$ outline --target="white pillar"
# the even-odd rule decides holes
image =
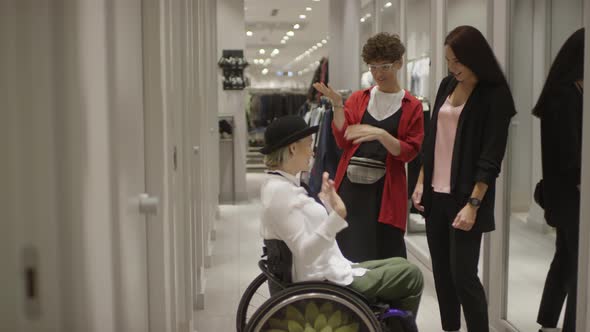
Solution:
[[[548,36],[550,36],[550,10],[548,1],[543,0],[534,2],[533,11],[533,55],[533,75],[532,79],[533,91],[533,105],[539,96],[544,84],[549,62],[549,44]],[[531,171],[532,181],[531,180],[532,188],[531,193],[534,193],[534,187],[538,181],[542,177],[540,135],[540,122],[537,118],[533,118],[532,133],[532,167]],[[544,231],[548,229],[544,221],[543,211],[532,199],[527,220],[527,225],[537,230]]]
[[[329,71],[330,85],[336,89],[345,89],[358,90],[360,86],[360,79],[361,75],[359,67],[361,50],[359,40],[360,1],[356,0],[331,0],[329,9],[330,29]]]

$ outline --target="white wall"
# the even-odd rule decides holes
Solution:
[[[489,37],[487,34],[487,0],[447,0],[447,31],[450,31],[456,27],[462,25],[470,25],[475,27],[481,31],[484,36]]]

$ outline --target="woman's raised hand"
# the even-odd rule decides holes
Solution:
[[[333,180],[329,179],[329,174],[326,172],[323,173],[321,191],[318,196],[324,203],[329,205],[341,218],[345,219],[347,214],[346,207],[344,203],[336,191]]]
[[[342,105],[343,100],[342,96],[329,85],[326,86],[324,83],[314,83],[313,86],[316,90],[320,92],[325,96],[331,100],[333,106],[337,106]]]

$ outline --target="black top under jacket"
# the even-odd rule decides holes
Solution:
[[[541,119],[541,139],[543,182],[543,190],[545,218],[549,224],[557,227],[575,225],[579,223],[580,193],[577,187],[580,183],[581,161],[582,115],[583,100],[581,91],[573,84],[557,87],[550,92]]]
[[[488,189],[478,210],[475,224],[471,231],[489,232],[495,229],[494,213],[495,199],[495,182],[501,170],[501,165],[506,149],[510,120],[516,113],[513,98],[508,86],[504,84],[493,84],[479,81],[466,102],[459,118],[453,151],[451,167],[451,194],[460,206],[466,205],[476,182],[482,182],[488,184]],[[422,148],[422,153],[424,169],[424,188],[422,203],[425,208],[424,216],[428,217],[430,213],[432,194],[432,179],[434,163],[434,154],[439,110],[447,98],[454,90],[458,82],[453,76],[447,76],[441,83],[438,90],[429,129]]]

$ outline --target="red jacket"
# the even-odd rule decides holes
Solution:
[[[415,158],[420,150],[424,135],[423,110],[421,102],[406,91],[402,103],[402,113],[398,129],[398,137],[401,147],[401,152],[399,156],[388,155],[386,161],[386,171],[384,189],[378,221],[383,223],[392,225],[404,231],[406,226],[408,199],[405,164]],[[342,130],[338,130],[332,122],[332,129],[337,144],[343,151],[335,176],[336,189],[339,189],[350,160],[360,145],[344,139],[344,134],[348,125],[360,124],[369,102],[371,88],[354,92],[347,100],[344,106],[345,122]]]

